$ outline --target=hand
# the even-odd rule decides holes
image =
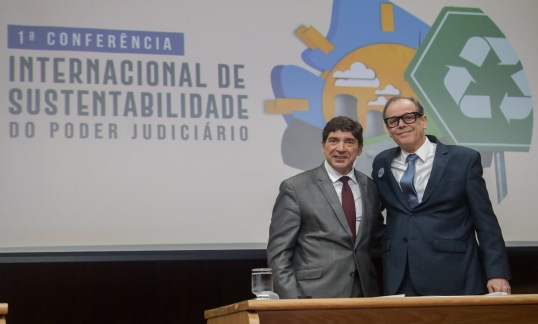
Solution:
[[[498,292],[506,292],[507,294],[511,294],[511,288],[507,280],[503,278],[493,278],[488,280],[487,287],[489,291],[489,293]]]

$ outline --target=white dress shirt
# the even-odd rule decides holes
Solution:
[[[357,180],[355,176],[354,168],[346,175],[341,174],[331,167],[329,163],[325,159],[325,167],[331,180],[341,204],[342,200],[341,196],[342,192],[343,184],[339,179],[343,176],[347,176],[351,179],[348,182],[349,185],[353,194],[355,206],[356,214],[356,235],[358,232],[363,213],[362,209],[361,194],[359,185]]]
[[[421,202],[432,170],[436,149],[436,143],[431,143],[427,137],[425,143],[414,153],[418,155],[418,158],[415,162],[415,171],[413,183],[417,194],[419,203]],[[403,175],[407,168],[407,157],[410,153],[401,150],[401,153],[392,161],[391,165],[392,173],[399,184]]]

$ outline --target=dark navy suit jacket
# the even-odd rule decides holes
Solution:
[[[386,295],[395,294],[401,283],[408,262],[411,280],[416,291],[424,295],[462,295],[487,293],[486,283],[489,278],[509,278],[510,274],[504,242],[498,222],[491,205],[482,172],[480,153],[465,147],[441,144],[434,136],[427,136],[437,146],[431,174],[421,203],[414,208],[410,208],[391,170],[392,160],[401,152],[398,147],[383,151],[374,159],[372,177],[377,186],[387,211],[386,230],[382,243],[383,257],[384,291]]]

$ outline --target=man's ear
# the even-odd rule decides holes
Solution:
[[[362,151],[364,146],[362,143],[361,145],[359,145],[358,151],[358,155],[359,157],[362,153]]]

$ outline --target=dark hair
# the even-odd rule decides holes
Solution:
[[[405,99],[410,100],[414,104],[419,114],[424,115],[424,109],[419,100],[413,97],[398,96],[394,96],[388,100],[385,105],[383,111],[383,118],[387,118],[386,113],[387,110],[390,105],[391,104],[396,101],[401,99]]]
[[[363,131],[363,128],[361,124],[348,117],[343,116],[339,116],[331,119],[326,125],[323,130],[322,137],[322,142],[325,143],[328,137],[331,132],[335,132],[339,130],[343,132],[351,132],[357,141],[358,141],[359,147],[363,145],[363,139],[362,135]]]

